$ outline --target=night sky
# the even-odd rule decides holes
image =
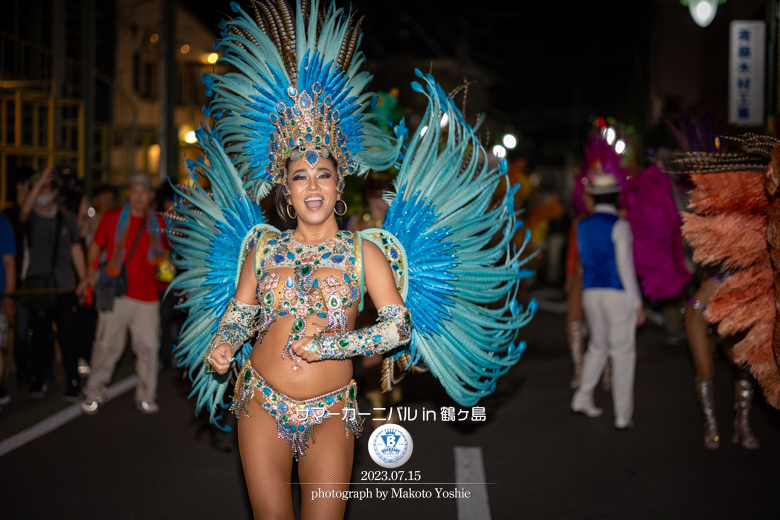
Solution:
[[[592,115],[610,115],[629,121],[644,114],[645,47],[652,22],[652,0],[614,0],[549,2],[491,0],[479,2],[441,2],[354,0],[351,6],[365,16],[363,50],[369,62],[397,56],[424,59],[451,58],[463,63],[470,63],[488,72],[490,99],[488,114],[501,124],[514,126],[519,131],[536,139],[569,144],[581,138]],[[188,1],[187,6],[205,23],[215,25],[224,13],[231,13],[228,0]],[[373,84],[373,88],[381,89],[389,86]],[[340,6],[348,6],[347,2],[336,2]]]

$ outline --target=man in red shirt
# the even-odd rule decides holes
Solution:
[[[163,231],[164,223],[151,209],[154,193],[150,177],[143,174],[134,174],[128,181],[128,202],[121,208],[107,212],[100,221],[88,253],[89,274],[78,290],[85,291],[87,282],[94,288],[98,274],[95,270],[95,260],[105,250],[107,262],[105,272],[100,276],[119,276],[123,267],[127,277],[127,293],[114,299],[113,310],[99,310],[97,335],[91,362],[91,372],[84,390],[85,399],[81,409],[88,414],[96,413],[116,365],[124,350],[126,334],[130,332],[133,350],[136,355],[136,371],[138,379],[135,396],[137,408],[144,413],[154,413],[160,410],[156,400],[160,326],[158,290],[155,277],[157,265],[163,260],[166,246]]]

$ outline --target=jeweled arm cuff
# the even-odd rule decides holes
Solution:
[[[215,335],[208,348],[204,361],[208,370],[213,371],[209,359],[210,355],[216,347],[222,344],[227,343],[231,345],[233,356],[241,347],[257,330],[257,323],[255,318],[260,309],[260,305],[250,305],[231,298],[227,307],[218,325]]]
[[[387,305],[378,310],[380,322],[373,326],[355,331],[328,336],[317,336],[303,348],[307,350],[317,353],[320,359],[343,359],[356,356],[378,354],[386,352],[400,345],[408,343],[410,339],[412,324],[411,315],[408,309],[402,305]]]

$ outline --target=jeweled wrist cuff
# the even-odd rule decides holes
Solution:
[[[214,337],[210,344],[206,354],[204,362],[209,370],[213,371],[209,359],[214,349],[221,344],[227,343],[231,345],[232,353],[234,357],[236,353],[251,336],[256,332],[257,328],[255,317],[260,309],[260,305],[250,305],[231,298],[225,311],[219,323]]]
[[[380,322],[373,326],[355,331],[331,336],[315,336],[313,340],[304,346],[304,350],[315,352],[322,359],[343,359],[356,356],[377,354],[386,352],[400,345],[406,344],[410,338],[412,326],[411,314],[404,305],[388,305],[379,309],[378,314]]]

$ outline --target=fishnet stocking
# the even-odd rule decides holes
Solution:
[[[256,394],[250,401],[246,410],[250,416],[238,420],[238,439],[245,479],[255,519],[293,519],[291,481],[293,460],[291,447],[284,439],[278,438],[275,419],[262,408],[262,398]],[[328,410],[334,415],[313,428],[313,435],[317,442],[310,441],[305,457],[299,457],[298,470],[302,493],[301,520],[343,519],[347,501],[339,498],[312,498],[312,493],[333,491],[346,492],[349,488],[354,452],[354,437],[350,434],[349,439],[345,436],[341,410],[344,405],[339,403]]]
[[[298,470],[302,493],[301,520],[340,519],[344,517],[347,501],[340,498],[331,498],[317,497],[312,500],[312,494],[321,491],[325,493],[334,491],[346,493],[349,489],[354,453],[354,436],[346,437],[342,411],[343,402],[330,408],[333,417],[324,420],[322,424],[315,426],[313,431],[316,442],[311,442],[306,452],[306,457],[299,457]]]
[[[276,420],[262,408],[262,400],[257,396],[251,399],[247,407],[250,417],[244,417],[239,420],[237,429],[240,453],[247,487],[255,519],[293,520],[293,511],[291,489],[291,478],[293,461],[291,448],[285,440],[277,437]]]

